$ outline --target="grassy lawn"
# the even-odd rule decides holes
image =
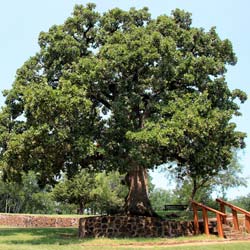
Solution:
[[[232,250],[236,249],[245,250],[250,250],[250,242],[234,243],[223,242],[223,241],[216,237],[207,237],[203,236],[191,237],[183,237],[170,239],[156,238],[145,238],[123,239],[92,238],[86,239],[77,239],[77,229],[73,228],[36,228],[32,229],[22,228],[2,228],[0,230],[0,249],[3,250],[59,250],[73,250],[80,249],[89,250],[100,249],[104,250],[113,249],[160,249],[168,249],[191,250]],[[178,246],[174,245],[175,242],[180,244],[185,243],[185,246],[180,245]],[[213,244],[212,241],[218,241]]]
[[[92,216],[94,215],[86,215],[70,214],[28,214],[16,213],[18,214],[12,213],[0,213],[0,215],[17,216],[31,216],[40,217],[38,216],[45,217],[62,218],[79,218]]]

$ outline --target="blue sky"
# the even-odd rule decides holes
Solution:
[[[238,62],[236,66],[228,68],[227,79],[229,85],[231,89],[239,88],[245,91],[250,99],[250,88],[249,79],[248,74],[250,70],[250,0],[212,0],[208,1],[194,0],[111,0],[107,1],[95,0],[84,1],[66,0],[9,0],[7,1],[1,1],[0,16],[0,90],[9,89],[14,79],[16,70],[31,56],[35,54],[38,50],[37,39],[40,31],[46,31],[54,24],[61,24],[71,13],[75,4],[84,4],[91,1],[97,4],[97,10],[102,12],[114,7],[119,7],[123,9],[128,9],[131,7],[141,7],[148,6],[153,17],[163,14],[170,14],[173,9],[178,8],[191,12],[193,17],[193,26],[202,27],[206,30],[213,26],[217,26],[217,31],[221,38],[228,38],[232,41],[234,49],[238,58]],[[247,133],[248,137],[246,140],[247,146],[245,150],[240,154],[245,176],[250,176],[250,126],[248,125],[250,118],[250,100],[248,100],[241,108],[243,116],[235,119],[238,129]],[[244,195],[250,192],[250,181],[247,189],[243,188],[230,190],[229,195],[230,198],[240,195]],[[162,174],[154,173],[154,180],[157,185],[161,187],[166,187],[166,180]],[[1,94],[0,99],[0,106],[4,104],[4,99]]]

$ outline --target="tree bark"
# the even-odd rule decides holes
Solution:
[[[196,179],[193,179],[193,185],[191,195],[191,200],[194,200],[197,190],[198,190],[197,183]]]
[[[79,208],[78,213],[79,215],[83,215],[84,213],[84,206],[83,202],[80,202],[79,204]]]
[[[193,179],[193,183],[191,195],[190,194],[189,204],[186,210],[187,211],[191,211],[192,207],[192,202],[194,199],[199,187],[198,188],[196,179]]]
[[[127,173],[125,181],[129,188],[129,192],[126,198],[124,209],[125,213],[129,215],[146,216],[151,216],[149,217],[157,216],[155,212],[153,210],[148,197],[148,179],[147,170],[142,167],[136,167]]]

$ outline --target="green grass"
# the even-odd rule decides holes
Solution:
[[[0,213],[0,215],[17,216],[41,216],[57,218],[79,218],[92,216],[94,215],[86,215],[70,214],[28,214],[16,213],[18,214],[12,213]]]
[[[220,239],[214,236],[208,237],[204,236],[190,237],[182,237],[169,239],[163,238],[134,238],[130,239],[124,238],[117,239],[99,238],[77,239],[77,228],[0,228],[0,249],[3,250],[66,250],[90,250],[99,249],[103,250],[114,249],[129,249],[133,250],[136,249],[167,249],[190,250],[231,250],[235,249],[246,250],[250,249],[250,242],[240,243],[233,243],[227,244]],[[200,244],[197,246],[191,246],[188,244],[184,246],[175,246],[174,243],[186,243],[191,241],[194,244]],[[207,245],[208,243],[211,244],[212,241],[218,241],[212,245]]]
[[[250,243],[232,243],[228,244],[218,244],[208,245],[190,246],[178,246],[169,248],[167,249],[181,250],[237,250],[235,249],[244,250],[249,250],[250,246]],[[163,247],[162,249],[164,249]],[[164,248],[166,249],[168,248]]]

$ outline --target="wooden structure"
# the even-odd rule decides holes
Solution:
[[[246,232],[250,233],[250,212],[247,211],[230,203],[227,202],[220,199],[216,199],[216,200],[220,205],[220,209],[222,213],[225,213],[226,209],[225,208],[226,206],[230,208],[232,212],[233,221],[234,229],[239,231],[240,230],[239,225],[238,217],[237,212],[239,212],[245,215],[245,224]],[[223,223],[226,223],[226,219],[225,217]]]
[[[202,212],[203,221],[204,225],[204,231],[206,235],[210,235],[209,230],[208,215],[208,211],[212,212],[216,214],[217,224],[218,237],[224,237],[224,234],[222,225],[223,221],[225,221],[227,215],[223,212],[216,210],[200,203],[198,203],[194,201],[192,201],[192,204],[194,216],[194,230],[195,234],[198,234],[199,232],[199,226],[198,209],[201,208]]]
[[[188,207],[188,205],[181,204],[175,205],[171,205],[167,204],[169,205],[164,205],[164,210],[167,211],[171,210],[174,211],[172,210],[177,211],[185,211]]]

